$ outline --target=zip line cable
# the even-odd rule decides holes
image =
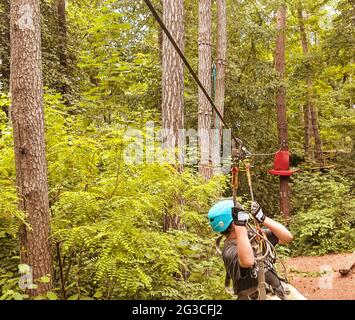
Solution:
[[[202,84],[195,72],[192,68],[185,56],[182,52],[174,39],[157,12],[150,0],[144,0],[144,1],[150,10],[154,17],[156,21],[157,21],[167,37],[182,60],[192,76],[197,84],[204,94],[211,105],[213,109],[220,119],[226,129],[231,129],[226,122],[219,111],[214,102]],[[231,136],[236,143],[240,145],[241,149],[247,157],[253,154],[244,147],[244,142],[238,138],[231,131]]]

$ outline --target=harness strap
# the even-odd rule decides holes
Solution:
[[[233,202],[235,207],[237,204],[237,192],[239,185],[238,175],[239,173],[239,161],[237,161],[233,166],[232,171],[231,169],[232,177],[231,183]]]
[[[259,294],[258,296],[258,300],[266,300],[266,286],[265,273],[265,269],[264,262],[265,261],[262,260],[258,261],[258,290]]]
[[[265,270],[264,262],[263,249],[263,243],[264,242],[260,241],[259,242],[257,253],[258,276],[258,293],[259,291],[258,299],[261,300],[266,300],[266,291]],[[247,178],[248,183],[251,197],[251,199],[254,203],[254,196],[252,184],[251,173],[250,171],[251,165],[248,161],[243,161],[245,166]],[[254,217],[254,220],[257,230],[261,228],[260,227],[258,222]],[[267,250],[265,255],[267,255]]]

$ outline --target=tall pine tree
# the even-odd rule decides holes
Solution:
[[[12,0],[11,7],[10,33],[11,37],[11,68],[10,85],[12,100],[12,120],[13,124],[16,167],[16,181],[18,189],[19,209],[26,213],[29,226],[23,225],[20,232],[20,252],[21,262],[30,266],[32,270],[33,281],[37,288],[29,290],[30,295],[41,295],[52,288],[52,280],[48,282],[39,281],[40,277],[52,275],[52,262],[51,247],[49,238],[50,232],[50,224],[47,177],[46,152],[44,133],[43,90],[41,48],[40,0]]]

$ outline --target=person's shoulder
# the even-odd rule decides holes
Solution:
[[[224,244],[223,248],[229,248],[237,245],[237,243],[235,239],[226,239],[224,242]]]
[[[224,244],[223,248],[222,253],[224,256],[230,254],[231,252],[236,250],[237,243],[235,239],[226,239],[224,243]]]

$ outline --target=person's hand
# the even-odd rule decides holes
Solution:
[[[245,211],[241,211],[240,208],[233,208],[232,214],[233,218],[234,224],[238,226],[246,226],[247,223],[249,219],[249,214],[246,212]]]
[[[259,204],[255,201],[253,201],[251,207],[251,213],[259,223],[263,223],[265,221],[266,215],[264,214],[262,209]]]

